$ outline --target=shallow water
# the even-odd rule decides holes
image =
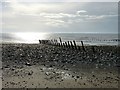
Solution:
[[[70,40],[71,42],[71,40],[75,40],[79,46],[81,44],[80,42],[81,40],[84,41],[84,44],[91,45],[118,45],[118,40],[119,42],[118,35],[119,34],[90,34],[74,33],[3,33],[1,34],[0,35],[0,42],[7,43],[39,43],[39,39],[40,40],[46,39],[53,40],[55,39],[59,41],[59,37],[61,37],[63,42]]]

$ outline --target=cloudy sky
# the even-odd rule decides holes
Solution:
[[[58,2],[58,0],[49,0],[31,0],[27,1],[23,0],[4,0],[0,5],[2,9],[0,12],[1,14],[2,12],[2,17],[0,17],[2,21],[0,23],[2,26],[2,32],[71,32],[90,33],[117,33],[118,31],[118,0],[104,0],[104,2],[94,2],[97,0],[83,0],[86,2],[77,2],[77,0],[74,0],[75,2],[72,0],[61,0],[61,2]]]

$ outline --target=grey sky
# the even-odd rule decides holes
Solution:
[[[111,33],[117,33],[118,31],[118,0],[113,0],[115,1],[113,2],[72,2],[68,2],[68,0],[64,0],[64,2],[53,2],[55,0],[50,0],[51,2],[47,2],[49,0],[45,0],[46,2],[36,2],[39,0],[35,0],[33,3],[33,0],[31,0],[28,2],[22,2],[22,0],[13,0],[10,2],[7,0],[5,1],[7,2],[2,2],[2,17],[0,17],[4,20],[1,23],[3,27],[2,26],[2,31],[5,32],[82,32],[80,33],[88,32],[92,33],[93,32],[102,33],[100,32]],[[87,1],[89,0],[85,0]],[[90,0],[92,1],[94,0]]]

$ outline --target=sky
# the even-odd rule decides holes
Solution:
[[[60,0],[62,1],[54,0],[5,0],[0,3],[1,5],[0,9],[1,9],[0,13],[2,13],[2,16],[0,16],[0,24],[2,27],[2,31],[3,33],[12,32],[53,32],[51,33],[58,32],[68,32],[77,33],[75,32],[84,33],[118,33],[118,0],[104,0],[104,2],[101,0],[100,1],[99,3],[99,0],[85,0],[80,2],[77,0]]]

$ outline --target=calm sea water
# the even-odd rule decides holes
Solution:
[[[119,40],[118,38],[118,34],[90,34],[74,33],[4,33],[0,34],[0,40],[1,40],[0,42],[3,43],[28,43],[28,44],[32,43],[30,44],[35,43],[39,43],[39,39],[41,40],[45,39],[49,39],[49,40],[53,39],[57,39],[59,42],[59,37],[61,37],[63,42],[72,40],[76,40],[77,44],[80,45],[80,43],[81,39],[84,43],[84,44],[89,45],[118,45]]]

